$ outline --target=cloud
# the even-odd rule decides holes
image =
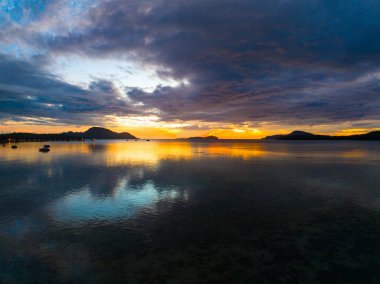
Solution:
[[[316,0],[163,0],[134,0],[128,1],[106,0],[76,10],[70,6],[60,14],[59,21],[53,17],[42,16],[24,32],[14,33],[12,29],[3,32],[9,41],[17,41],[51,55],[75,54],[87,57],[116,58],[122,56],[151,68],[161,77],[189,83],[175,86],[158,86],[151,93],[137,88],[125,88],[129,99],[144,104],[138,110],[112,86],[112,82],[100,80],[91,84],[88,91],[65,83],[45,73],[38,75],[43,79],[36,83],[27,73],[34,70],[24,70],[25,80],[14,80],[14,86],[8,90],[7,102],[0,107],[0,111],[15,114],[23,113],[28,103],[34,115],[49,115],[66,122],[71,114],[87,113],[89,117],[98,114],[123,114],[158,109],[161,120],[166,121],[183,120],[229,123],[259,122],[317,124],[339,123],[347,121],[380,120],[379,72],[380,66],[380,39],[377,35],[380,27],[380,2],[373,0],[338,0],[334,1]],[[42,90],[43,95],[35,102],[11,99],[16,93],[20,97],[20,88],[31,88],[36,92]],[[50,104],[63,106],[51,114],[40,105],[46,101]],[[43,21],[45,27],[56,27],[53,31],[39,28],[38,21]],[[63,19],[72,14],[79,15],[67,24]],[[58,98],[51,93],[60,93]],[[53,5],[63,5],[58,1]]]
[[[27,61],[0,54],[0,120],[11,120],[18,121],[24,117],[35,118],[39,118],[39,124],[43,123],[43,121],[47,124],[64,124],[79,125],[100,124],[104,123],[103,117],[109,115],[126,115],[143,113],[136,106],[132,106],[124,96],[118,92],[111,82],[103,80],[98,80],[91,83],[88,89],[81,88],[77,86],[66,83],[44,69],[40,64],[45,61],[41,58],[39,58]]]

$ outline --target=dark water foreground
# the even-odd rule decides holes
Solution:
[[[157,141],[145,142],[125,141],[109,142],[105,141],[96,143],[66,142],[51,143],[51,153],[38,153],[39,143],[20,143],[15,151],[8,146],[0,148],[0,283],[222,283],[342,283],[380,283],[380,142],[231,142],[201,143]]]

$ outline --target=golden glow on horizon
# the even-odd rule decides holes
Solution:
[[[268,132],[259,130],[260,129],[249,128],[245,128],[239,127],[241,128],[223,129],[215,129],[210,131],[205,135],[203,136],[208,136],[213,135],[211,136],[216,136],[222,139],[259,139],[264,137],[268,135]]]
[[[354,128],[352,129],[347,129],[341,130],[336,133],[336,135],[340,135],[344,136],[353,135],[364,134],[373,131],[379,131],[380,129],[380,128],[369,129],[361,128]]]
[[[137,137],[144,139],[167,139],[184,138],[194,136],[201,136],[201,137],[213,135],[223,139],[260,139],[270,135],[279,134],[287,134],[295,130],[304,130],[315,134],[338,135],[344,136],[367,133],[373,131],[380,130],[380,128],[339,128],[339,125],[328,126],[326,125],[309,127],[300,125],[284,127],[267,124],[260,129],[247,126],[229,124],[223,125],[219,123],[192,122],[184,122],[180,121],[172,122],[160,122],[158,116],[149,116],[145,118],[140,116],[135,116],[128,118],[117,118],[113,117],[110,124],[105,127],[116,132],[128,132]],[[0,126],[0,133],[24,132],[35,133],[58,133],[70,131],[79,132],[83,132],[93,126],[89,125],[85,126],[67,125],[41,125],[25,124],[18,122],[7,122]]]

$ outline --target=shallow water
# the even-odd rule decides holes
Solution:
[[[380,283],[380,142],[321,141],[317,142],[243,141],[196,142],[161,140],[155,141],[50,142],[50,153],[41,153],[37,151],[44,143],[18,143],[18,149],[11,149],[9,144],[0,148],[0,278],[3,283],[217,283],[223,281],[234,283]]]

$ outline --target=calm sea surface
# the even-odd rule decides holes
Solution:
[[[120,141],[50,142],[50,153],[41,153],[37,150],[45,143],[18,143],[18,149],[11,149],[9,144],[0,148],[0,283],[222,283],[331,283],[380,283],[380,142],[222,141],[218,142],[152,141]]]

